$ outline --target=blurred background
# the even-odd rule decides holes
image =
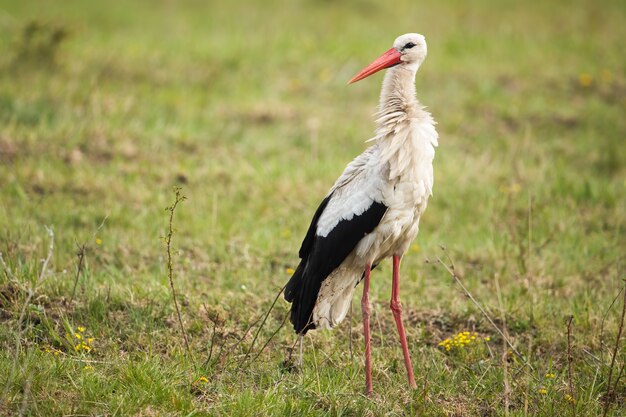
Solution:
[[[438,120],[442,146],[437,158],[435,208],[427,217],[437,238],[457,239],[441,225],[463,227],[461,242],[467,242],[482,221],[465,221],[490,205],[501,188],[517,184],[522,194],[533,193],[544,204],[562,206],[567,201],[595,206],[593,199],[617,203],[617,189],[623,189],[624,167],[624,12],[617,2],[544,3],[531,6],[521,2],[445,2],[435,5],[412,1],[389,5],[372,1],[222,2],[107,2],[14,2],[3,0],[0,19],[2,58],[1,92],[3,205],[4,230],[24,231],[41,224],[56,224],[67,232],[67,240],[90,233],[108,216],[107,231],[124,230],[116,239],[153,239],[162,225],[155,219],[173,184],[185,185],[190,200],[187,226],[203,244],[239,238],[265,249],[293,251],[308,221],[308,216],[295,218],[294,213],[311,211],[349,160],[364,148],[363,141],[370,137],[381,76],[347,88],[345,81],[389,46],[397,35],[411,31],[423,33],[429,42],[429,56],[416,78],[418,96]],[[287,241],[275,238],[276,227],[296,234]],[[148,233],[128,233],[133,227]]]
[[[0,1],[0,252],[25,285],[34,285],[48,244],[44,224],[55,231],[55,249],[49,277],[39,288],[48,301],[37,304],[40,312],[59,305],[66,324],[52,323],[50,328],[86,321],[100,342],[99,358],[107,361],[122,351],[137,354],[159,344],[166,357],[172,344],[166,325],[171,318],[163,239],[168,227],[165,207],[173,203],[172,187],[179,186],[186,197],[175,219],[175,259],[186,321],[199,350],[206,346],[211,326],[201,305],[209,305],[213,317],[227,317],[224,327],[241,336],[248,323],[264,310],[298,263],[297,252],[313,212],[344,166],[364,149],[374,130],[373,120],[382,74],[347,87],[346,81],[408,31],[426,35],[429,53],[416,78],[417,96],[439,122],[440,145],[435,161],[435,194],[421,224],[421,232],[404,261],[403,297],[417,349],[435,349],[438,341],[481,316],[455,288],[446,271],[432,262],[445,245],[474,294],[507,317],[521,341],[532,331],[542,364],[564,359],[551,349],[561,343],[563,314],[580,314],[580,339],[601,350],[596,325],[621,285],[626,248],[626,9],[621,1],[546,1],[542,2],[318,0],[280,1]],[[390,267],[384,264],[373,279],[373,291],[383,322],[392,322],[386,308]],[[166,389],[160,410],[188,410],[198,406],[193,395]],[[25,292],[4,303],[6,325],[0,343],[8,345]],[[40,406],[52,413],[84,406],[82,394],[59,405],[40,390]],[[139,412],[150,401],[108,393],[109,405],[116,400],[125,414]],[[318,347],[347,346],[342,327],[336,334],[321,333],[313,338]],[[87,249],[77,293],[67,305],[75,283],[77,245]],[[32,380],[33,388],[57,384],[62,392],[75,390],[54,372],[46,380]],[[220,412],[243,412],[253,405],[229,397]],[[49,344],[64,349],[41,329],[32,348]],[[289,346],[293,337],[285,327],[277,338],[279,347]],[[14,378],[11,390],[19,400],[25,379]],[[151,378],[166,387],[172,377],[155,371]],[[255,399],[259,389],[241,382],[240,390]],[[359,366],[346,390],[360,390]],[[162,305],[157,313],[144,310],[148,299]],[[117,376],[104,373],[97,380],[113,384]],[[12,288],[9,274],[3,274],[2,288]],[[181,406],[170,405],[169,395],[180,396]],[[22,369],[31,369],[26,354]],[[420,351],[427,362],[431,351]],[[289,306],[278,304],[281,315]]]

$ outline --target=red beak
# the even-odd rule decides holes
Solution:
[[[362,70],[349,81],[348,84],[351,84],[367,77],[383,69],[391,67],[400,63],[401,61],[401,55],[395,48],[391,48],[383,54]]]

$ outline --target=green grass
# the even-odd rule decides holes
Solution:
[[[601,415],[606,401],[607,379],[622,307],[621,297],[610,307],[624,284],[626,239],[626,10],[620,2],[423,2],[327,1],[211,2],[185,1],[34,2],[0,0],[0,251],[11,273],[0,267],[0,415],[344,415],[505,416],[535,416],[572,415],[568,400],[567,318],[573,314],[571,351],[576,415]],[[313,332],[305,338],[304,370],[294,373],[285,361],[296,338],[285,325],[249,367],[241,365],[257,327],[245,332],[264,313],[298,261],[297,250],[316,206],[348,161],[362,151],[371,134],[381,75],[348,87],[345,81],[388,47],[396,36],[411,30],[426,35],[430,54],[416,77],[418,96],[439,122],[440,144],[435,162],[435,194],[421,223],[421,233],[403,261],[402,297],[407,331],[419,389],[408,390],[389,303],[390,264],[377,267],[372,279],[374,398],[365,398],[359,302],[353,302],[354,356],[349,355],[349,322],[330,332]],[[164,239],[173,186],[181,186],[187,199],[178,207],[174,222],[175,280],[194,359],[186,353],[169,290]],[[465,285],[533,367],[525,367],[437,261],[444,244]],[[290,307],[281,298],[262,331],[251,355],[257,355]],[[462,331],[477,331],[480,342],[447,353],[438,343]],[[623,373],[607,415],[622,416],[626,401]],[[45,225],[54,231],[54,251],[41,284],[36,286],[49,243]],[[78,245],[86,245],[84,269],[72,300]],[[77,326],[85,326],[92,350],[75,351]],[[626,344],[621,341],[612,381],[626,362]]]

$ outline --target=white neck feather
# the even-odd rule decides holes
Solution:
[[[381,91],[379,106],[379,114],[385,113],[389,113],[397,111],[405,111],[407,107],[417,104],[415,89],[415,77],[416,71],[402,66],[397,66],[388,69],[385,75]]]
[[[416,97],[414,81],[417,68],[409,68],[402,66],[398,66],[388,69],[383,82],[378,110],[376,114],[376,122],[377,126],[375,139],[381,140],[393,133],[397,133],[403,124],[407,123],[412,119],[426,118],[430,117],[429,113],[423,109]]]
[[[382,160],[389,162],[389,179],[391,180],[406,173],[406,171],[414,168],[418,160],[422,161],[425,156],[430,164],[434,155],[434,149],[438,144],[438,135],[434,127],[436,123],[428,111],[421,106],[416,97],[414,81],[417,68],[407,68],[403,66],[398,66],[388,69],[383,82],[376,122],[377,126],[375,139],[379,144]]]

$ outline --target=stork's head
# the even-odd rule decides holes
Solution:
[[[426,57],[427,53],[427,47],[424,35],[413,33],[409,33],[400,36],[393,42],[393,47],[383,54],[351,79],[348,84],[353,83],[363,79],[383,69],[399,65],[411,71],[415,72]]]

